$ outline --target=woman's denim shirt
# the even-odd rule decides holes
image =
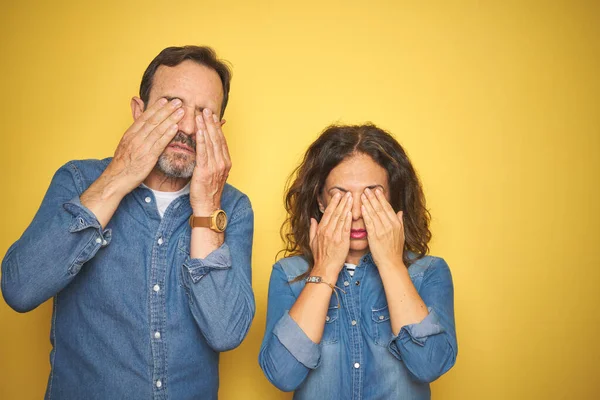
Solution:
[[[336,296],[332,295],[321,342],[315,345],[288,314],[305,285],[304,281],[291,282],[307,270],[309,264],[301,257],[297,256],[283,259],[275,264],[270,281],[266,330],[259,357],[259,362],[267,378],[278,388],[285,391],[295,391],[294,399],[320,400],[397,399],[430,399],[429,384],[450,369],[456,363],[457,343],[454,316],[452,279],[447,263],[441,258],[427,256],[414,262],[408,269],[412,281],[429,310],[429,314],[421,323],[404,326],[396,337],[392,332],[387,302],[381,278],[370,254],[361,259],[352,277],[345,268],[340,272],[336,285],[345,291],[339,293],[342,308],[338,308]]]

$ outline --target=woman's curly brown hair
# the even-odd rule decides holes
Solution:
[[[426,255],[429,250],[428,244],[431,238],[431,233],[429,229],[430,215],[426,208],[425,199],[420,181],[404,149],[389,133],[371,124],[363,125],[332,125],[326,128],[313,144],[308,149],[301,164],[294,170],[288,179],[286,187],[285,206],[288,216],[282,225],[280,233],[285,245],[283,250],[284,256],[301,255],[309,262],[309,270],[300,277],[308,275],[314,263],[309,240],[310,219],[314,218],[319,222],[322,215],[319,209],[317,199],[323,188],[330,171],[348,157],[360,153],[368,155],[387,171],[390,190],[390,204],[396,212],[403,210],[405,237],[403,260],[407,267],[416,260]]]

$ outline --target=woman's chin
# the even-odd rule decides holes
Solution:
[[[349,249],[352,251],[363,251],[367,252],[369,248],[368,241],[367,239],[351,239]]]
[[[357,264],[364,255],[368,253],[369,249],[368,243],[362,245],[358,245],[358,243],[353,243],[352,240],[350,244],[349,253],[346,261],[353,264]]]

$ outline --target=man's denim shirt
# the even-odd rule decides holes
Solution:
[[[220,204],[229,217],[224,244],[203,259],[190,259],[189,194],[172,201],[161,219],[151,190],[139,186],[125,197],[104,230],[93,214],[80,203],[80,196],[99,176],[111,159],[70,162],[58,170],[33,221],[18,241],[10,247],[2,263],[2,292],[7,303],[16,311],[27,312],[54,296],[54,306],[51,329],[51,370],[46,393],[46,399],[217,399],[219,352],[236,348],[247,334],[255,311],[255,303],[251,285],[251,254],[253,231],[253,212],[248,197],[226,184]]]
[[[449,268],[443,259],[427,256],[413,263],[408,270],[412,281],[429,310],[428,316],[420,323],[402,327],[398,336],[393,335],[387,302],[381,278],[370,254],[366,254],[361,260],[352,277],[344,267],[339,276],[336,285],[345,291],[339,293],[342,308],[338,308],[336,296],[332,295],[321,343],[313,343],[288,314],[305,285],[304,281],[291,282],[307,270],[309,264],[300,256],[283,259],[276,263],[272,272],[269,289],[266,331],[259,356],[259,362],[267,378],[278,388],[285,391],[295,391],[294,399],[321,400],[430,399],[429,384],[451,368],[455,363],[457,348],[453,306],[453,285]]]

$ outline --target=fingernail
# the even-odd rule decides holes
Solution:
[[[172,101],[172,105],[175,107],[179,107],[182,103],[180,99],[175,99]]]
[[[217,115],[215,114],[213,114],[213,120],[215,123],[219,122],[218,119]]]
[[[203,111],[204,115],[209,116],[211,115],[211,110],[207,108],[206,107]]]
[[[176,116],[180,116],[183,115],[184,111],[182,108],[179,108],[175,113]]]
[[[161,106],[164,106],[168,102],[166,98],[162,98],[158,100],[158,104]]]

